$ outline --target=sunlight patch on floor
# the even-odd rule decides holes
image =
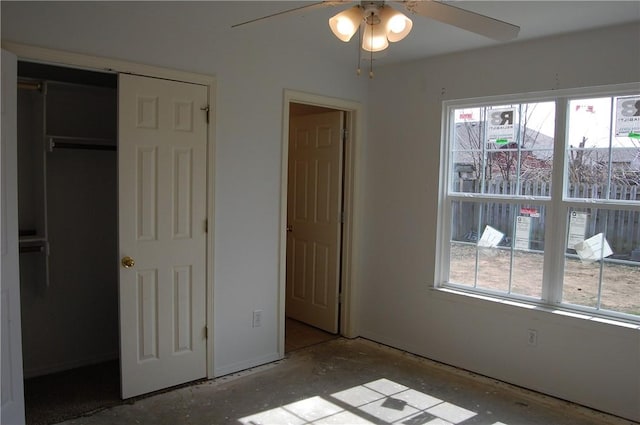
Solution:
[[[316,396],[238,419],[244,425],[270,425],[277,424],[300,425],[337,425],[341,424],[364,425],[377,423],[381,420],[389,424],[414,425],[457,425],[477,415],[477,413],[410,388],[390,380],[384,378],[334,393],[327,397]],[[496,421],[493,425],[507,425]]]

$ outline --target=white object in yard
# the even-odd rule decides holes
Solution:
[[[504,234],[491,226],[487,225],[484,230],[481,237],[478,242],[478,247],[483,248],[492,248],[496,247],[503,240]]]
[[[587,262],[598,261],[613,254],[613,253],[607,241],[601,232],[575,245],[575,249],[581,260]]]

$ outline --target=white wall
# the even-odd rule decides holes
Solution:
[[[281,158],[283,93],[285,88],[358,101],[365,100],[367,79],[354,76],[352,54],[346,64],[307,48],[304,27],[308,25],[326,25],[326,21],[302,22],[295,36],[283,32],[264,32],[264,26],[256,25],[237,31],[217,27],[216,14],[224,13],[228,6],[219,2],[134,3],[124,2],[14,3],[2,1],[2,39],[11,41],[213,75],[217,78],[217,104],[214,109],[216,122],[215,175],[214,330],[214,366],[216,376],[276,359],[278,355],[277,321]],[[251,328],[252,312],[256,309],[263,309],[263,325],[259,328]],[[262,6],[242,3],[259,17]],[[229,6],[228,13],[238,13]]]
[[[369,137],[365,156],[362,236],[360,310],[360,335],[463,368],[632,419],[640,420],[640,329],[620,327],[431,290],[434,280],[439,172],[441,112],[441,100],[640,81],[640,26],[636,24],[439,57],[423,61],[379,69],[370,93]],[[538,346],[527,346],[527,331],[530,327],[538,330]]]

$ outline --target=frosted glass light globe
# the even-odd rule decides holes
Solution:
[[[338,20],[337,25],[337,29],[340,34],[347,35],[353,34],[354,30],[354,26],[352,22],[348,19],[344,18],[342,18]]]
[[[389,24],[389,30],[393,32],[394,33],[401,33],[405,30],[406,26],[406,18],[402,15],[396,15],[391,18]]]

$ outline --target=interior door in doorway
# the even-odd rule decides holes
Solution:
[[[207,135],[206,112],[200,110],[207,105],[207,87],[199,85],[132,75],[121,74],[119,80],[119,236],[121,258],[119,287],[122,397],[127,398],[206,377],[206,168]]]
[[[323,113],[290,117],[289,141],[287,216],[287,236],[286,315],[332,333],[338,333],[341,219],[342,181],[342,147],[343,111],[334,111]]]
[[[1,133],[0,178],[1,191],[0,198],[0,246],[1,254],[0,267],[1,273],[0,290],[1,298],[0,306],[1,328],[0,355],[1,361],[0,424],[25,424],[21,327],[18,232],[17,127],[17,57],[9,52],[2,49],[1,88]]]

